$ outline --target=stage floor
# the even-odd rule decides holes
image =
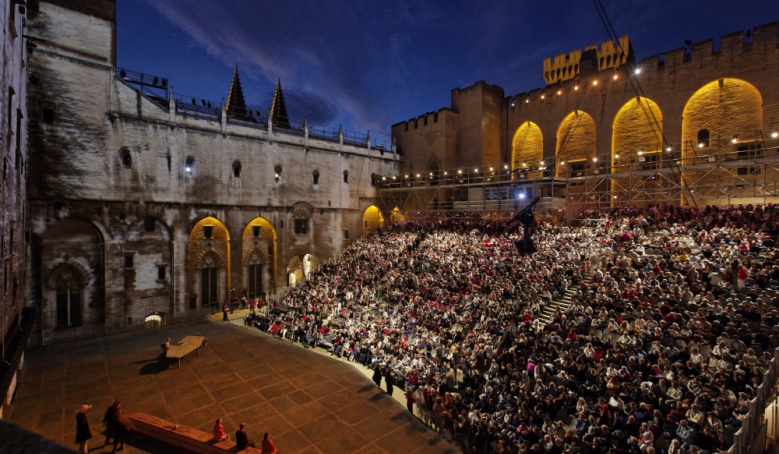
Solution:
[[[103,448],[102,415],[115,398],[120,400],[124,411],[142,411],[178,424],[190,426],[210,433],[216,418],[221,417],[226,431],[233,437],[239,423],[245,422],[250,437],[259,443],[266,430],[282,454],[305,453],[342,454],[351,453],[456,453],[456,449],[409,413],[399,401],[375,386],[365,373],[353,365],[263,334],[257,330],[216,319],[27,350],[23,376],[15,403],[6,409],[6,419],[71,448],[75,447],[75,414],[82,401],[94,405],[88,414],[94,438],[90,442],[90,453],[110,452],[110,447]],[[199,356],[184,357],[179,368],[170,369],[161,354],[160,344],[169,336],[174,344],[185,335],[206,335],[210,340]],[[130,434],[125,445],[125,453],[168,453],[180,451],[138,434]],[[403,390],[395,389],[398,398]]]

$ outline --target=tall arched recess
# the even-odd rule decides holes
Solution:
[[[591,173],[602,164],[592,160],[597,155],[596,126],[592,117],[584,111],[576,110],[566,116],[561,122],[558,128],[556,137],[555,176],[562,177],[575,178]],[[584,208],[587,204],[591,203],[591,199],[584,200],[585,194],[593,190],[598,183],[592,180],[574,180],[567,182],[568,201]]]
[[[634,192],[640,192],[651,195],[656,189],[657,183],[656,176],[644,174],[645,171],[656,170],[662,166],[663,128],[663,118],[661,110],[655,102],[648,98],[637,96],[622,106],[615,116],[613,123],[611,159],[612,172],[626,175],[622,177],[612,178],[612,201],[612,205],[619,205],[624,200],[635,200]],[[632,171],[643,171],[639,174],[632,176]]]
[[[275,279],[277,267],[276,241],[277,237],[275,228],[269,221],[261,217],[257,217],[247,224],[242,235],[242,287],[241,294],[251,298],[275,292]]]
[[[223,223],[217,219],[209,216],[198,222],[191,231],[188,246],[187,281],[189,302],[188,309],[195,310],[206,307],[210,304],[215,304],[220,307],[222,303],[232,296],[229,290],[230,275],[229,232]]]
[[[379,208],[374,205],[370,205],[365,211],[363,215],[363,235],[367,235],[371,233],[381,229],[384,225],[384,217]]]
[[[512,142],[512,148],[511,169],[513,170],[522,168],[524,163],[528,166],[535,166],[543,157],[543,135],[538,125],[530,121],[526,121],[515,132]]]
[[[723,78],[706,84],[692,95],[685,105],[682,124],[682,158],[686,164],[692,164],[696,156],[703,156],[718,153],[735,152],[745,147],[754,146],[755,132],[763,128],[763,103],[761,94],[754,86],[743,80],[732,78]],[[727,181],[736,177],[748,180],[751,175],[740,175],[738,167],[728,167],[713,171],[687,172],[683,174],[685,181],[694,191],[698,204],[706,203],[705,195],[734,189],[717,186],[727,185]],[[709,140],[704,144],[697,143],[698,135],[702,130],[707,130]],[[683,201],[688,202],[689,193],[683,192]],[[761,179],[765,176],[759,175]]]

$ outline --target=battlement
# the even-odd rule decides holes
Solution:
[[[543,63],[544,71],[544,78],[547,84],[551,84],[573,79],[580,75],[582,59],[595,58],[595,65],[599,71],[611,68],[616,68],[628,62],[632,52],[628,35],[619,38],[618,42],[610,41],[604,41],[600,47],[593,45],[585,47],[584,52],[580,49],[576,49],[567,54],[559,54],[553,58],[546,58]]]
[[[400,125],[404,126],[404,130],[415,129],[438,123],[441,116],[446,112],[457,114],[457,112],[450,108],[446,107],[443,107],[435,111],[431,111],[414,118],[408,120],[395,123],[390,127],[394,130],[395,127]]]

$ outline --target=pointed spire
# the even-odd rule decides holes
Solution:
[[[238,68],[235,66],[234,72],[225,108],[228,119],[236,119],[244,121],[257,122],[247,111],[243,92],[238,73]]]
[[[272,119],[274,127],[290,128],[290,125],[288,116],[280,82],[280,79],[277,79],[277,84],[269,114],[269,118]]]

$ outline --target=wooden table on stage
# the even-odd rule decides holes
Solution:
[[[197,351],[197,356],[199,356],[199,351],[207,337],[201,336],[185,336],[179,343],[179,345],[171,346],[166,353],[166,358],[171,359],[177,359],[179,367],[180,369],[180,364],[181,358],[193,351]],[[169,360],[169,369],[171,366]]]

